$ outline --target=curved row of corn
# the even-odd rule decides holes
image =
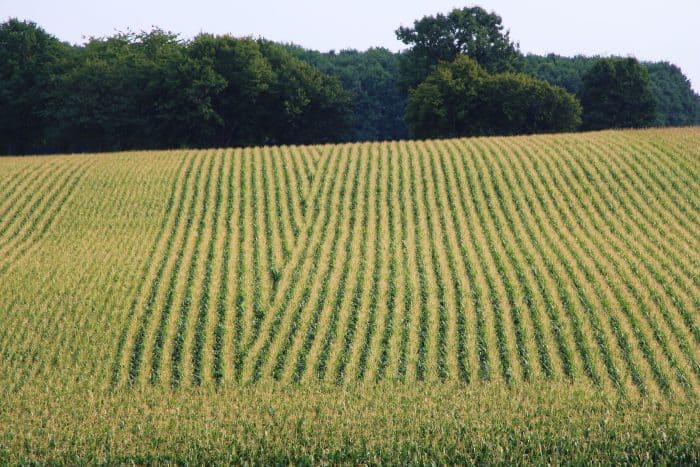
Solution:
[[[700,386],[700,130],[684,129],[525,137],[168,152],[0,160],[0,374],[12,389],[34,380],[70,378],[100,387],[162,386],[177,387],[271,381],[479,381],[502,380],[509,384],[547,380],[579,381],[629,396],[698,395]]]

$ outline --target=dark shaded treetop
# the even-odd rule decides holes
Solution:
[[[43,152],[46,142],[44,131],[47,120],[44,110],[54,77],[60,72],[71,47],[59,41],[33,22],[10,19],[0,25],[0,110],[0,152],[12,153]]]
[[[341,137],[343,141],[394,140],[408,137],[403,117],[407,96],[405,91],[399,88],[400,75],[399,54],[394,53],[385,48],[371,48],[365,51],[351,50],[331,51],[326,53],[305,49],[299,46],[289,44],[285,46],[290,53],[323,72],[338,77],[344,88],[352,93],[353,101],[352,123]]]
[[[434,16],[427,16],[415,21],[413,27],[399,27],[396,31],[396,37],[411,48],[405,52],[404,73],[409,87],[414,86],[423,80],[437,65],[440,61],[453,61],[459,53],[473,59],[488,72],[493,73],[518,70],[520,66],[520,55],[517,44],[511,42],[508,31],[504,32],[501,17],[494,12],[490,13],[480,7],[455,8],[447,14],[438,14]]]
[[[406,115],[407,124],[412,135],[421,138],[452,137],[479,135],[501,135],[571,131],[576,129],[580,123],[581,107],[575,97],[564,89],[522,73],[509,72],[489,74],[472,59],[459,54],[453,62],[440,62],[435,70],[420,84],[411,90]]]
[[[597,60],[584,77],[580,94],[580,98],[583,109],[583,129],[596,130],[607,128],[647,127],[653,124],[656,116],[656,103],[651,90],[648,72],[635,58],[602,58]]]
[[[651,90],[655,97],[657,105],[656,117],[654,125],[663,126],[676,126],[691,125],[700,123],[700,96],[693,91],[689,80],[676,65],[665,62],[647,63],[643,64],[648,71],[649,75]]]
[[[642,62],[641,65],[646,68],[649,73],[650,87],[657,105],[656,114],[654,125],[663,126],[674,126],[691,125],[700,123],[700,96],[694,92],[688,79],[677,66],[667,62]],[[580,94],[584,77],[600,57],[581,56],[567,57],[554,54],[543,56],[528,54],[523,59],[524,71],[537,78],[565,88],[570,92],[576,94]]]

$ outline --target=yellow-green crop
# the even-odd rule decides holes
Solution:
[[[418,462],[603,462],[700,462],[700,128],[539,136],[238,149],[161,151],[0,159],[0,462]]]

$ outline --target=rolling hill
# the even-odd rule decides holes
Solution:
[[[113,462],[213,461],[312,462],[442,462],[570,460],[697,462],[700,415],[700,130],[696,127],[517,137],[206,150],[158,151],[0,159],[0,395],[0,461]]]

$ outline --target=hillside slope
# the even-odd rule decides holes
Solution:
[[[700,128],[561,135],[292,147],[103,154],[0,159],[0,392],[30,405],[39,387],[62,393],[135,394],[169,394],[171,388],[235,388],[255,381],[258,388],[298,381],[306,387],[386,381],[386,388],[440,387],[566,387],[625,400],[697,401],[700,387]],[[0,419],[14,418],[6,405]]]

